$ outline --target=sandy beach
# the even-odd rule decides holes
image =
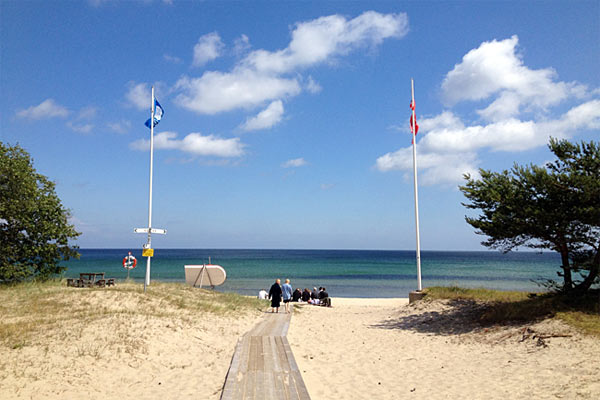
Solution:
[[[312,400],[372,398],[377,399],[416,398],[449,399],[463,398],[500,399],[587,399],[600,392],[599,369],[600,339],[590,336],[584,336],[558,321],[506,327],[482,328],[469,319],[476,304],[465,302],[434,301],[408,305],[407,299],[354,299],[334,298],[332,308],[303,305],[296,307],[288,334],[288,338]],[[138,290],[88,290],[50,288],[46,294],[22,293],[18,296],[39,296],[30,312],[6,316],[6,311],[18,301],[12,293],[2,292],[4,313],[0,318],[5,342],[0,347],[0,399],[219,399],[237,339],[253,327],[263,315],[255,305],[235,313],[197,310],[199,304],[210,308],[211,295],[180,286],[153,287],[153,296],[145,296]],[[10,329],[15,329],[32,314],[38,316],[39,327],[24,327],[27,337],[10,336]],[[47,310],[60,310],[60,303],[73,315]]]
[[[340,299],[333,299],[333,308],[303,306],[293,317],[288,338],[312,399],[398,399],[403,398],[456,399],[460,398],[495,399],[578,399],[595,398],[600,391],[599,367],[600,339],[588,336],[582,336],[558,321],[498,328],[482,328],[468,319],[471,303],[453,304],[448,302],[422,303],[409,306],[407,299]],[[545,338],[550,335],[565,336]]]

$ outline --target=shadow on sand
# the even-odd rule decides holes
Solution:
[[[421,304],[417,303],[413,306],[409,306],[402,313],[407,315],[401,315],[371,326],[372,328],[381,329],[397,329],[445,336],[463,334],[477,331],[482,329],[482,325],[478,322],[480,317],[487,307],[474,301],[460,299],[458,300],[452,300],[442,303],[437,302]]]

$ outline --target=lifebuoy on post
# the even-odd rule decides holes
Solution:
[[[122,264],[125,269],[132,269],[136,267],[137,263],[137,261],[135,257],[130,253],[125,257],[124,258]]]

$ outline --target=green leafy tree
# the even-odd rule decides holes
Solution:
[[[466,185],[459,187],[470,203],[462,203],[466,208],[480,210],[480,214],[477,218],[466,217],[466,221],[475,228],[477,233],[489,237],[481,244],[506,252],[521,246],[538,249],[549,249],[560,253],[562,265],[558,275],[563,278],[562,289],[570,293],[585,292],[600,279],[600,146],[594,142],[575,144],[568,141],[551,139],[549,145],[550,149],[558,158],[544,167],[534,165],[522,166],[515,164],[510,171],[496,172],[480,169],[481,179],[475,179],[465,174]]]
[[[18,282],[29,279],[38,279],[45,280],[67,269],[59,265],[60,260],[67,260],[72,257],[78,258],[77,246],[69,246],[69,239],[75,239],[79,234],[68,220],[70,213],[64,208],[55,192],[55,184],[35,171],[30,155],[18,145],[11,146],[0,143],[0,283]]]

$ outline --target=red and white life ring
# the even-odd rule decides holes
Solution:
[[[131,269],[135,268],[137,264],[137,260],[136,259],[133,255],[129,254],[128,256],[124,257],[122,264],[125,269]]]

